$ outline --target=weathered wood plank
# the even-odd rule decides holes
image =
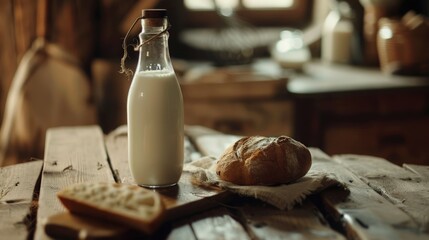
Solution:
[[[387,199],[397,207],[403,210],[417,222],[418,226],[416,230],[420,230],[429,233],[429,209],[428,205],[429,199],[429,181],[423,179],[418,175],[405,169],[393,164],[386,160],[379,158],[367,156],[349,155],[341,155],[333,158],[338,162],[360,177],[366,183],[377,192]]]
[[[119,127],[110,133],[105,137],[105,143],[107,151],[115,178],[115,181],[123,183],[134,184],[134,181],[132,177],[128,162],[128,147],[127,130],[127,126],[124,125]]]
[[[250,237],[243,226],[237,221],[232,217],[228,210],[224,208],[217,208],[212,210],[196,216],[192,218],[192,222],[191,224],[193,231],[198,239],[222,239],[227,240],[246,239],[250,239]]]
[[[54,128],[47,130],[44,167],[42,174],[39,202],[39,206],[37,214],[37,226],[35,239],[43,239],[47,238],[44,233],[43,223],[46,218],[56,213],[64,211],[64,208],[56,197],[56,192],[61,189],[71,184],[82,182],[113,182],[114,179],[109,166],[104,146],[104,141],[101,129],[97,126],[83,126],[81,127],[74,127]]]
[[[408,170],[413,172],[418,175],[424,179],[424,181],[429,181],[429,166],[418,165],[412,164],[403,164],[403,168],[404,168]]]
[[[0,168],[0,230],[2,239],[27,239],[29,234],[27,227],[26,218],[29,213],[30,215],[35,187],[40,174],[43,163],[44,162],[40,160],[28,162],[29,163],[18,164],[2,168]],[[31,221],[32,219],[27,219]]]
[[[165,239],[170,240],[183,239],[192,240],[196,240],[196,238],[194,234],[191,226],[187,223],[176,223],[172,225],[172,230]]]
[[[344,236],[330,228],[326,221],[325,221],[316,207],[309,201],[305,201],[302,206],[293,209],[289,211],[282,211],[267,205],[255,204],[250,205],[248,204],[238,209],[241,214],[244,218],[249,230],[259,239],[325,239],[337,240],[344,239]]]
[[[187,126],[185,130],[186,135],[190,137],[191,141],[195,145],[197,149],[202,155],[207,156],[212,156],[218,159],[224,151],[228,147],[242,137],[238,136],[224,134],[220,132],[204,127],[198,126]]]
[[[189,225],[185,225],[185,226],[173,228],[172,232],[170,233],[166,239],[168,240],[183,239],[187,239],[192,240],[196,239],[194,234],[193,233],[191,228]]]
[[[341,165],[319,150],[311,149],[313,159],[318,159],[318,163],[313,163],[313,166],[334,175],[339,181],[344,182],[349,191],[334,189],[327,189],[320,194],[323,207],[328,215],[337,223],[344,226],[344,230],[348,237],[354,239],[424,239],[429,236],[419,232],[419,226],[416,221],[389,201],[377,193],[357,176]]]

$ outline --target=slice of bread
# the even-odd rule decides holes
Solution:
[[[160,223],[164,212],[164,207],[159,194],[155,192],[138,186],[112,183],[81,183],[65,188],[56,194],[64,206],[72,213],[79,214],[95,218],[102,221],[109,221],[119,223],[147,233],[151,233],[156,230]]]

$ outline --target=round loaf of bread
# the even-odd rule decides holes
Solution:
[[[310,151],[301,143],[287,136],[273,137],[250,136],[242,138],[226,149],[224,153],[218,161],[216,168],[216,172],[220,179],[241,185],[270,185],[285,184],[296,180],[302,177],[309,171],[312,162]]]

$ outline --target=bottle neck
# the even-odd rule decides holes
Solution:
[[[169,53],[168,42],[169,33],[167,31],[163,31],[168,28],[168,22],[167,18],[151,18],[147,19],[142,19],[142,31],[139,35],[140,41],[141,45],[139,51],[139,59],[136,71],[137,73],[143,71],[164,71],[169,72],[173,70]]]

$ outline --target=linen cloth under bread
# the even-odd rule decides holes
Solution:
[[[215,185],[235,193],[242,195],[256,198],[272,205],[280,209],[285,210],[292,209],[295,205],[300,203],[310,195],[321,191],[331,186],[340,186],[344,188],[345,185],[338,180],[339,179],[333,171],[330,171],[332,164],[337,164],[327,157],[325,158],[317,154],[317,158],[312,152],[312,165],[308,173],[303,177],[292,183],[273,186],[260,186],[256,185],[248,186],[239,185],[229,182],[221,180],[215,172],[217,158],[206,156],[185,164],[184,171],[191,173],[194,179],[198,184],[205,185]]]

